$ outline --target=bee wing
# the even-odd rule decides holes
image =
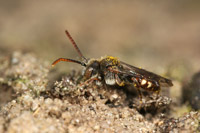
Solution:
[[[122,64],[123,69],[119,71],[121,72],[120,73],[126,74],[128,75],[132,75],[133,77],[140,78],[144,78],[152,81],[156,81],[161,85],[159,86],[168,87],[173,86],[172,81],[168,79],[153,73],[140,68],[138,68],[123,62],[120,62],[121,66]]]

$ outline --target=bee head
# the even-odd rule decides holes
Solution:
[[[87,79],[93,76],[94,76],[99,73],[100,68],[100,64],[99,61],[95,60],[93,61],[91,61],[86,67],[85,74],[84,72],[84,77]]]

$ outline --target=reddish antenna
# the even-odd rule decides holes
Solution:
[[[67,36],[71,42],[78,53],[81,58],[85,60],[85,62],[84,62],[79,61],[71,59],[65,58],[60,58],[56,60],[52,63],[52,66],[56,65],[58,62],[63,61],[67,62],[71,62],[75,63],[80,64],[83,66],[87,66],[86,65],[85,63],[87,62],[87,60],[83,55],[75,42],[68,31],[66,30],[65,32]]]
[[[52,66],[56,65],[57,63],[61,61],[70,62],[81,64],[82,66],[86,66],[87,65],[83,62],[78,61],[76,60],[64,58],[60,58],[56,60],[52,63]]]
[[[67,36],[71,42],[78,53],[80,57],[86,61],[88,60],[83,56],[83,55],[78,47],[76,43],[73,39],[69,32],[66,30],[65,32]]]

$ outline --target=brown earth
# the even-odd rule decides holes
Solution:
[[[55,79],[56,76],[52,76],[55,71],[50,68],[47,62],[39,60],[33,55],[28,53],[24,54],[15,51],[11,56],[1,58],[0,72],[1,76],[0,81],[1,94],[0,127],[0,132],[6,132],[10,133],[15,132],[94,132],[171,132],[196,132],[200,131],[200,112],[192,111],[183,108],[184,104],[180,104],[180,99],[172,101],[173,97],[171,97],[169,91],[164,92],[157,98],[150,93],[143,97],[143,104],[140,103],[138,96],[127,92],[122,88],[99,86],[92,84],[82,87],[75,83],[80,75],[79,71],[74,71],[66,75],[61,79],[57,78]],[[182,111],[185,110],[185,113],[178,117],[174,115]],[[175,87],[178,87],[178,83],[175,83]]]

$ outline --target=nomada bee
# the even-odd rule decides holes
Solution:
[[[61,61],[70,62],[76,63],[81,65],[86,68],[85,69],[83,73],[83,77],[84,83],[91,83],[94,81],[101,81],[99,82],[104,83],[107,85],[111,85],[111,86],[115,85],[119,86],[132,85],[137,89],[140,99],[141,100],[142,99],[141,88],[145,90],[154,92],[158,95],[160,91],[161,87],[169,87],[173,86],[172,81],[168,79],[153,73],[145,70],[128,64],[119,60],[116,57],[110,56],[103,57],[99,59],[93,59],[85,58],[81,52],[77,45],[67,30],[66,29],[66,34],[69,39],[78,53],[82,60],[82,61],[66,58],[60,58],[56,60],[52,63],[52,67],[56,64]]]

